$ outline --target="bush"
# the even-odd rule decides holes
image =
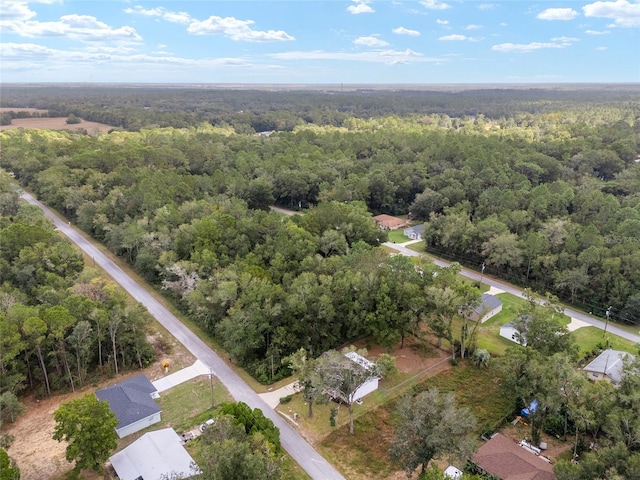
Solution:
[[[77,124],[81,123],[81,119],[73,114],[70,114],[67,119],[66,122],[68,124]]]
[[[280,398],[279,401],[281,404],[285,404],[290,402],[292,400],[293,396],[291,394]]]

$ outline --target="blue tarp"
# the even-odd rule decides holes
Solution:
[[[529,406],[522,409],[521,411],[521,415],[525,417],[529,416],[529,414],[535,412],[538,406],[538,401],[534,399],[530,404]]]

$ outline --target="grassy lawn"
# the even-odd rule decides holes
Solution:
[[[348,426],[341,421],[335,428],[329,428],[330,434],[316,445],[320,452],[348,478],[355,480],[395,478],[405,478],[397,475],[399,466],[392,463],[388,456],[388,452],[395,433],[395,400],[390,400],[385,404],[361,414],[355,419],[355,435],[349,435]],[[478,419],[478,434],[493,430],[512,409],[511,402],[502,399],[498,392],[499,375],[496,365],[483,370],[462,363],[457,367],[443,372],[420,383],[412,389],[416,392],[426,390],[431,387],[437,387],[442,392],[454,392],[459,406],[468,407]],[[328,415],[321,419],[328,424]]]
[[[403,232],[403,229],[397,229],[399,230],[394,230],[388,231],[388,241],[392,243],[403,243],[411,240],[410,238],[405,236]]]
[[[580,348],[580,354],[583,355],[595,349],[598,344],[604,344],[604,340],[603,331],[596,327],[591,326],[579,328],[570,334],[575,338],[575,339]],[[611,334],[607,334],[609,345],[612,349],[624,351],[634,354],[638,354],[638,349],[633,342]]]

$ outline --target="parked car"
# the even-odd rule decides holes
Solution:
[[[215,424],[215,419],[208,419],[208,420],[199,426],[199,429],[202,433],[208,427]]]

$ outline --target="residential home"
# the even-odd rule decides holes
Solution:
[[[523,332],[519,332],[514,321],[501,326],[500,329],[500,336],[526,347],[526,327],[531,318],[531,315],[524,315],[518,318],[519,323],[524,323],[525,330]]]
[[[607,349],[587,365],[583,368],[588,374],[588,378],[595,380],[606,380],[615,385],[619,385],[624,374],[623,368],[625,360],[631,362],[635,360],[635,356],[627,352]]]
[[[471,319],[483,323],[502,311],[503,304],[498,298],[487,293],[482,294],[481,304],[476,307],[475,308],[471,315]]]
[[[351,402],[360,399],[378,389],[379,378],[371,378],[356,390],[352,396]],[[350,351],[345,354],[345,356],[365,369],[369,370],[375,366],[375,364],[356,352]]]
[[[413,240],[422,240],[422,233],[424,230],[425,224],[424,226],[424,223],[411,227],[405,228],[404,231],[404,235],[409,238]]]
[[[473,463],[483,472],[494,476],[502,480],[554,480],[555,476],[552,466],[546,458],[534,454],[531,449],[519,445],[504,435],[497,433],[488,441],[483,444],[473,456]]]
[[[173,428],[166,428],[145,434],[126,448],[110,457],[110,462],[120,480],[158,480],[172,478],[189,478],[201,472],[192,458],[183,446],[179,437]]]
[[[143,373],[116,384],[97,391],[95,396],[101,401],[108,401],[111,410],[115,415],[119,422],[115,429],[120,439],[160,421],[161,410],[153,398],[158,398],[157,390]]]
[[[394,230],[405,227],[408,223],[408,221],[403,219],[384,214],[373,217],[376,222],[381,229],[386,230]]]

